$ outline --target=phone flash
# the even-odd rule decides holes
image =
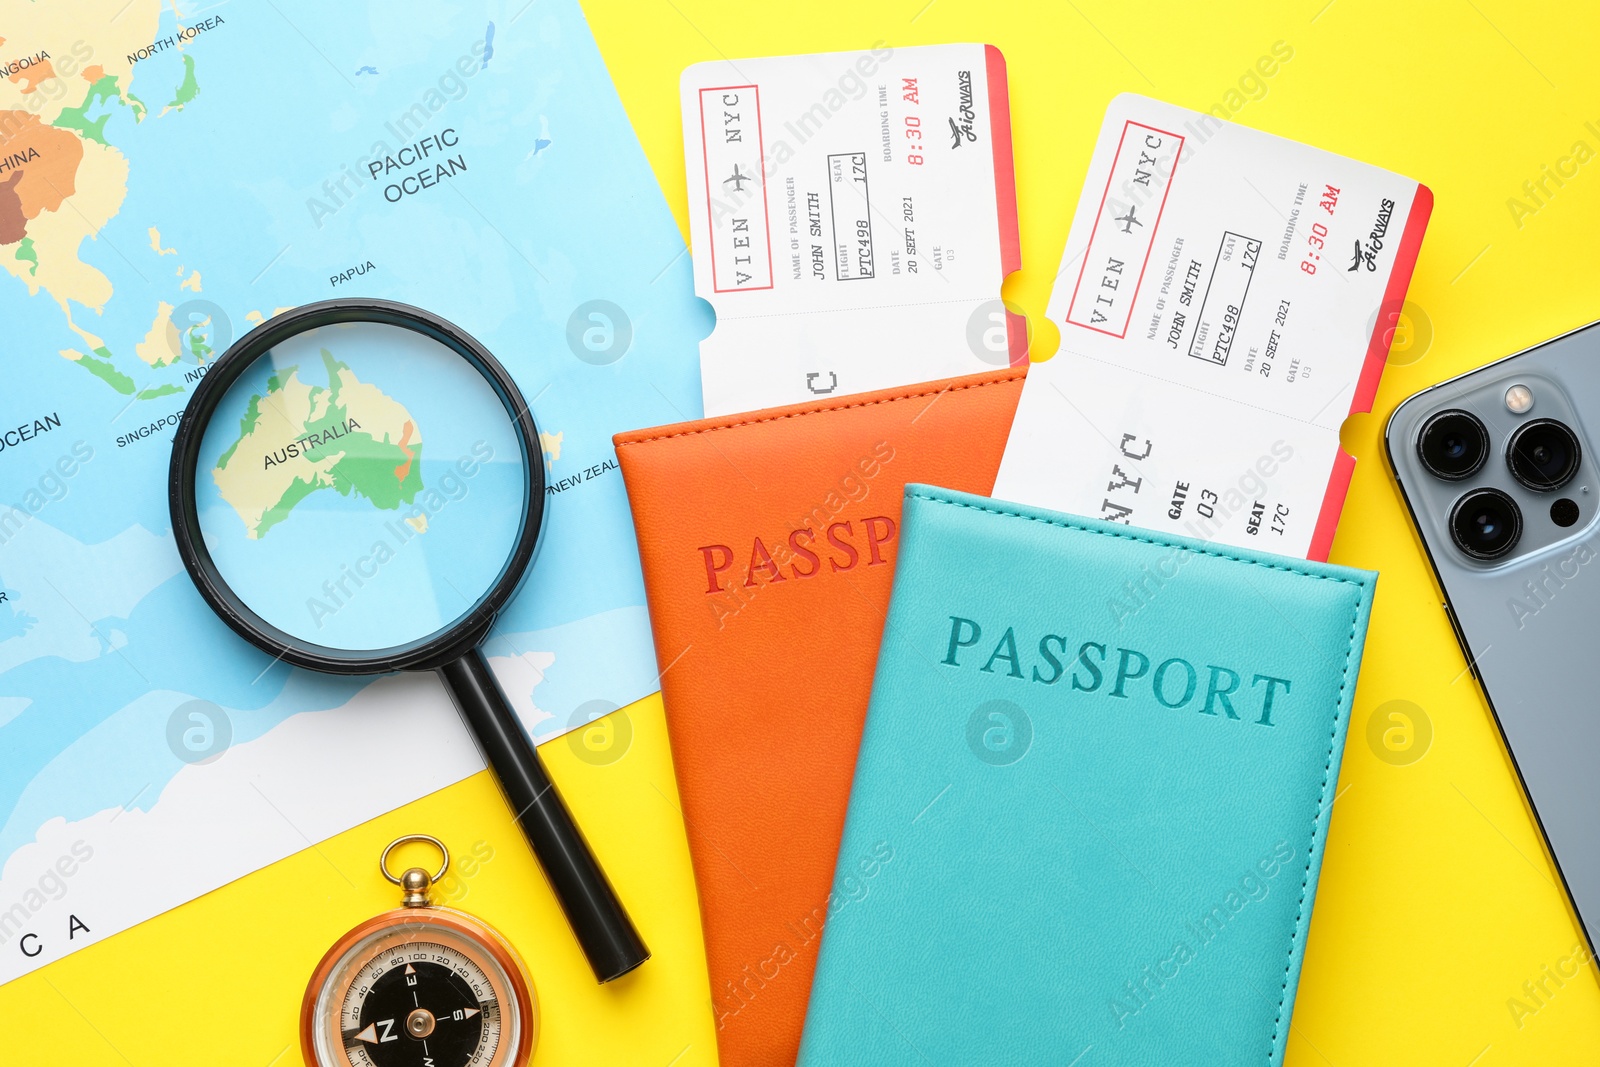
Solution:
[[[1524,414],[1532,408],[1535,399],[1530,388],[1522,384],[1516,384],[1507,389],[1505,396],[1505,404],[1509,411],[1516,414]]]

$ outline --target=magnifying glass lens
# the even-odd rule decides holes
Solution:
[[[421,333],[375,321],[316,326],[288,337],[257,357],[227,388],[204,430],[196,458],[195,495],[200,532],[221,580],[261,620],[298,640],[342,652],[376,651],[423,643],[472,613],[505,572],[529,517],[527,458],[506,403],[484,375],[453,349]]]

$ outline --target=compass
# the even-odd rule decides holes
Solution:
[[[402,907],[374,917],[352,929],[329,949],[313,974],[302,1005],[302,1045],[307,1061],[321,1067],[518,1067],[527,1063],[538,1036],[538,1003],[521,962],[507,943],[492,929],[466,913],[429,904],[430,887],[449,870],[449,852],[439,840],[425,835],[408,835],[389,844],[378,863],[384,876],[403,889]],[[437,847],[443,860],[436,874],[412,867],[398,876],[390,872],[387,859],[396,846],[421,841]]]

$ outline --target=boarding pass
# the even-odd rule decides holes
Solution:
[[[1046,314],[1061,329],[1059,352],[1030,370],[997,480],[996,497],[1296,556],[1325,560],[1355,461],[1339,447],[1339,426],[1351,412],[1369,411],[1431,208],[1431,192],[1416,181],[1321,150],[1148,98],[1124,94],[1111,103],[1093,155]]]
[[[1005,67],[998,49],[977,43],[699,63],[685,70],[681,85],[695,286],[716,312],[716,328],[700,345],[705,414],[717,415],[982,371],[1026,360],[1026,326],[999,301],[1002,279],[1020,266]]]

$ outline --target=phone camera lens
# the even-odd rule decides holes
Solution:
[[[1575,434],[1568,426],[1555,420],[1545,419],[1528,423],[1517,430],[1510,439],[1507,448],[1507,462],[1514,477],[1527,488],[1540,492],[1555,490],[1570,481],[1577,471],[1581,460],[1581,447]]]
[[[1472,414],[1461,410],[1449,410],[1435,413],[1425,423],[1418,438],[1418,452],[1424,466],[1436,476],[1450,480],[1465,478],[1480,469],[1488,453],[1488,434],[1482,422]]]
[[[1522,531],[1522,517],[1517,504],[1505,492],[1490,488],[1481,488],[1464,495],[1452,509],[1449,524],[1453,540],[1464,553],[1478,560],[1497,559],[1510,551],[1516,544]]]

